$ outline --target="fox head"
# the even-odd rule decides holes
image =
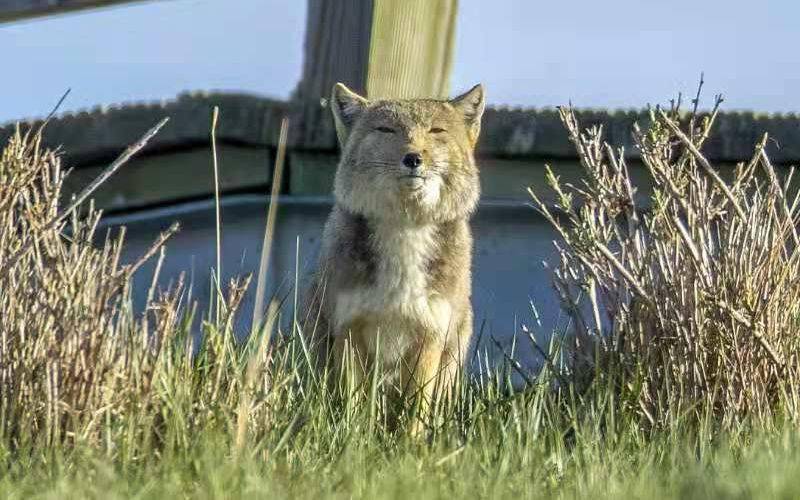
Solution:
[[[467,92],[449,101],[428,99],[382,100],[371,102],[338,83],[333,88],[330,102],[343,155],[335,177],[334,194],[338,202],[351,211],[368,217],[420,223],[443,222],[469,216],[475,209],[479,196],[479,178],[474,156],[485,101],[482,85],[477,85]]]

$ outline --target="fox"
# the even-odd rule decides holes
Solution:
[[[358,378],[362,378],[379,365],[382,378],[400,393],[413,394],[422,405],[413,430],[416,435],[424,430],[423,419],[434,403],[453,396],[473,333],[471,286],[473,241],[469,222],[478,204],[480,193],[479,173],[474,154],[485,106],[484,88],[480,83],[454,99],[388,99],[371,101],[337,82],[329,100],[341,153],[334,180],[334,203],[323,230],[319,258],[310,291],[309,322],[319,365],[341,370],[349,351]]]

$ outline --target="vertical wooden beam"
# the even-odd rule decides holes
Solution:
[[[357,92],[365,94],[370,42],[373,18],[373,0],[308,0],[308,5],[302,77],[295,95],[300,105],[300,123],[295,124],[292,134],[305,145],[322,145],[330,142],[330,127],[320,127],[320,120],[331,121],[330,112],[320,106],[320,99],[328,97],[334,84],[338,82],[344,83]]]
[[[294,142],[309,146],[330,147],[334,143],[330,112],[320,106],[320,100],[328,97],[334,83],[342,82],[355,91],[372,99],[386,98],[445,97],[448,93],[454,46],[457,0],[308,0],[308,6],[302,77],[295,94],[297,113],[291,134]]]
[[[454,45],[457,8],[457,0],[375,0],[367,81],[367,93],[370,98],[401,98],[432,97],[443,98],[448,95]]]

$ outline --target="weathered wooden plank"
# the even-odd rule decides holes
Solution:
[[[302,76],[295,93],[296,111],[291,133],[294,142],[327,148],[333,141],[332,128],[325,125],[331,121],[330,112],[320,105],[320,99],[328,97],[334,84],[340,81],[359,93],[365,93],[373,12],[373,0],[308,0],[307,18]]]
[[[297,107],[293,130],[294,144],[302,144],[306,147],[328,148],[336,143],[329,111],[319,104],[320,100],[328,97],[334,83],[342,82],[355,91],[370,98],[443,97],[447,96],[454,46],[457,0],[405,0],[401,2],[390,0],[308,0],[303,73],[294,97]]]
[[[105,161],[116,156],[129,144],[160,119],[168,115],[172,119],[149,144],[145,152],[148,152],[209,143],[212,108],[216,105],[220,107],[220,119],[217,136],[221,142],[260,146],[276,146],[281,119],[289,114],[289,103],[240,94],[208,94],[194,93],[181,95],[177,99],[156,103],[143,103],[97,108],[92,110],[60,115],[48,124],[44,137],[45,145],[52,148],[62,146],[69,166],[90,164]],[[14,132],[14,124],[0,128],[0,145]],[[38,126],[41,122],[37,120],[23,124],[24,129]]]
[[[107,182],[99,188],[93,197],[96,207],[108,210],[123,210],[204,197],[214,197],[214,177],[212,167],[212,155],[209,147],[188,150],[135,158]],[[271,182],[273,159],[271,150],[223,145],[218,148],[220,192],[224,193],[257,190],[267,193]],[[78,192],[91,182],[106,166],[101,165],[74,170],[65,180],[63,195],[65,199]]]
[[[426,97],[447,98],[449,91],[449,79],[453,60],[457,7],[457,0],[407,0],[400,2],[389,0],[375,0],[367,82],[367,94],[369,98],[403,98]]]
[[[179,98],[160,103],[124,105],[61,115],[52,120],[45,135],[46,144],[50,146],[62,145],[71,166],[91,163],[116,155],[145,130],[165,116],[171,116],[172,120],[148,146],[148,151],[208,142],[211,108],[218,104],[222,111],[218,137],[224,142],[276,147],[281,117],[291,114],[297,104],[240,94],[183,94]],[[479,158],[532,159],[575,158],[575,153],[554,109],[524,109],[490,108],[485,113],[478,153]],[[703,149],[710,160],[724,162],[744,161],[749,158],[762,133],[767,132],[773,140],[768,144],[768,152],[775,163],[800,163],[800,114],[758,114],[747,112],[721,112],[717,120],[715,129]],[[595,124],[603,125],[606,139],[613,145],[625,146],[631,158],[639,156],[632,144],[631,132],[634,121],[646,126],[648,113],[641,111],[578,110],[578,116],[583,127]],[[325,141],[318,137],[306,143],[302,138],[290,137],[293,151],[336,153],[337,146],[329,109],[320,108],[318,130],[327,130]],[[15,131],[13,125],[0,126],[0,145]],[[541,166],[541,162],[532,162],[530,167]]]
[[[164,1],[162,0],[4,0],[0,5],[0,23],[8,22],[49,15],[93,8],[102,7],[106,7],[128,3],[140,3],[146,1]]]
[[[329,196],[332,192],[335,171],[338,163],[338,155],[332,152],[293,152],[290,156],[290,174],[289,193],[293,195],[314,196]]]

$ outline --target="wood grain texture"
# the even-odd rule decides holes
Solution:
[[[370,99],[431,97],[446,98],[449,92],[449,81],[453,58],[457,8],[457,0],[407,0],[400,2],[389,0],[375,0],[367,80],[367,94]]]
[[[151,143],[148,150],[155,151],[208,143],[211,109],[217,104],[222,111],[219,132],[219,141],[226,143],[273,147],[277,145],[280,119],[296,111],[298,103],[281,101],[243,94],[192,93],[179,95],[177,99],[151,103],[132,103],[56,115],[48,125],[44,137],[46,146],[55,147],[61,145],[71,166],[101,163],[110,159],[136,138],[137,134],[162,117],[171,116],[171,121]],[[480,159],[576,159],[575,152],[554,109],[491,107],[485,111],[477,152]],[[748,161],[764,131],[771,136],[766,150],[775,164],[800,164],[800,115],[722,111],[702,151],[710,161],[721,162]],[[602,125],[606,139],[612,144],[625,147],[627,157],[638,158],[638,152],[633,146],[631,131],[635,121],[645,128],[649,120],[646,110],[594,110],[578,110],[581,126]],[[290,137],[290,152],[314,152],[335,153],[337,149],[335,132],[329,109],[320,107],[320,116],[311,125],[321,132],[313,141],[305,142],[302,137]],[[0,124],[0,145],[14,133],[15,124]],[[41,120],[32,120],[22,124],[23,130],[39,125]]]
[[[313,145],[323,145],[335,138],[331,127],[326,126],[331,120],[330,111],[321,105],[321,99],[329,97],[333,85],[340,81],[358,93],[365,93],[373,11],[373,0],[308,0],[308,4],[302,76],[293,99],[298,104],[297,115],[293,120],[290,141]]]

